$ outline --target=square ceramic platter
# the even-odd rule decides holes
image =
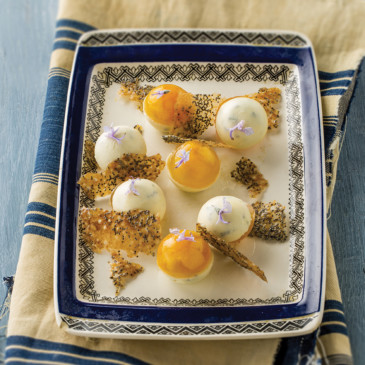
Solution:
[[[316,64],[311,44],[305,36],[295,33],[224,30],[155,30],[121,30],[88,32],[82,37],[77,48],[68,96],[60,171],[55,260],[55,307],[58,324],[73,334],[94,337],[153,339],[225,339],[292,336],[307,333],[316,329],[321,321],[325,270],[325,207],[322,128]],[[86,170],[83,155],[84,139],[96,140],[106,125],[143,125],[148,155],[160,153],[164,159],[176,146],[162,142],[160,133],[146,122],[142,113],[132,104],[119,96],[120,82],[136,80],[143,85],[175,84],[192,93],[219,93],[226,97],[251,94],[263,87],[281,88],[280,127],[269,133],[260,144],[244,152],[221,149],[216,150],[222,162],[220,177],[213,187],[199,193],[183,193],[169,180],[165,169],[156,181],[164,191],[167,202],[167,212],[163,224],[163,236],[172,227],[194,229],[198,212],[202,204],[215,195],[233,195],[253,203],[246,189],[230,179],[230,172],[242,155],[251,159],[269,182],[269,187],[259,198],[263,203],[275,200],[285,205],[289,231],[288,241],[280,243],[249,237],[237,247],[264,271],[268,279],[266,283],[215,251],[215,264],[208,277],[198,283],[182,285],[172,282],[158,270],[154,256],[141,256],[134,261],[144,265],[144,272],[131,281],[117,297],[109,275],[109,254],[95,254],[80,240],[78,232],[78,213],[81,206],[110,208],[108,199],[87,200],[76,182]],[[210,127],[203,137],[215,139],[214,127]]]

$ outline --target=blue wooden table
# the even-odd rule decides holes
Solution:
[[[46,92],[48,70],[53,39],[57,9],[57,0],[20,0],[16,1],[0,0],[0,111],[0,172],[0,220],[2,224],[0,231],[0,278],[15,274],[22,235],[24,220],[38,141]],[[333,245],[353,352],[356,364],[365,364],[365,222],[365,71],[365,61],[363,61],[354,95],[347,118],[347,130],[340,159],[331,217],[328,223]],[[0,354],[3,350],[5,328],[7,320],[6,316],[0,322]],[[0,285],[0,300],[4,299],[6,292],[5,286]]]

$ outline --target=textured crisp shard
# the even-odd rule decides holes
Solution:
[[[82,207],[80,214],[80,233],[82,238],[94,252],[100,253],[104,250],[111,252],[117,250],[121,250],[125,251],[128,257],[135,257],[140,253],[144,253],[150,255],[154,255],[157,246],[161,239],[161,226],[159,217],[153,215],[147,210],[133,210],[126,212],[122,212],[110,211],[99,208],[88,208]]]
[[[267,282],[267,279],[263,271],[255,264],[244,255],[235,248],[227,243],[226,241],[209,232],[208,232],[206,228],[197,223],[196,227],[201,236],[212,246],[226,256],[231,258],[235,262],[242,267],[251,271],[264,281]]]
[[[84,145],[84,149],[83,156],[84,154],[83,161],[83,173],[85,173],[98,170],[97,169],[98,165],[96,161],[94,152],[95,148],[95,143],[89,139],[86,139]]]
[[[265,190],[268,186],[268,182],[263,176],[260,172],[255,164],[248,158],[242,157],[236,164],[235,170],[231,171],[231,177],[240,183],[246,186],[249,192],[250,197],[256,197]]]
[[[255,100],[259,102],[264,108],[267,114],[268,118],[268,128],[269,130],[277,128],[279,125],[279,110],[274,106],[279,103],[281,99],[281,90],[278,88],[260,88],[258,92],[253,94],[245,95],[247,97]]]
[[[251,236],[255,236],[267,240],[276,240],[281,242],[286,241],[288,237],[286,220],[285,207],[279,203],[275,201],[267,203],[259,202],[252,203],[252,206],[255,212],[255,219],[254,223],[253,228],[250,234]]]
[[[165,162],[161,159],[161,155],[157,154],[152,156],[148,156],[141,154],[125,154],[120,158],[110,163],[104,172],[98,173],[87,173],[80,178],[78,183],[88,198],[93,199],[105,196],[110,195],[117,185],[131,178],[143,178],[155,181],[165,166]]]
[[[124,259],[122,255],[121,251],[113,251],[112,254],[112,260],[110,263],[111,274],[110,278],[111,278],[116,289],[116,296],[118,296],[120,292],[125,286],[128,280],[132,279],[144,270],[142,266],[136,263],[131,262]]]
[[[172,135],[163,135],[162,138],[166,143],[177,144],[182,144],[191,141],[197,141],[204,145],[214,148],[226,148],[233,149],[234,147],[218,142],[208,140],[196,138],[189,138]]]
[[[177,105],[175,107],[176,111],[176,119],[175,126],[171,132],[172,135],[189,138],[198,136],[203,134],[208,127],[213,125],[219,106],[222,101],[222,98],[220,94],[196,94],[192,96],[191,105],[189,105],[189,110],[184,109],[184,107]],[[179,123],[179,114],[180,110],[184,117],[180,119],[183,120],[183,123]],[[187,113],[189,116],[187,119],[186,115]]]
[[[155,87],[151,85],[146,85],[142,86],[140,85],[138,80],[134,80],[136,81],[128,82],[122,82],[121,84],[120,95],[126,97],[131,101],[136,104],[137,108],[141,111],[143,111],[143,102],[148,93]]]

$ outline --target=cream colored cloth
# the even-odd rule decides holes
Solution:
[[[98,29],[129,28],[217,28],[290,30],[304,33],[312,40],[317,59],[318,69],[330,73],[346,70],[355,70],[365,53],[365,29],[362,25],[365,18],[365,2],[352,0],[343,1],[329,0],[316,1],[254,0],[135,0],[60,0],[58,19],[68,19],[86,23]],[[153,341],[96,339],[77,337],[65,333],[63,329],[58,328],[55,321],[53,297],[53,272],[54,240],[34,234],[24,234],[11,304],[8,336],[22,336],[80,346],[95,350],[122,352],[153,364],[179,365],[192,364],[272,364],[280,339],[231,341]],[[44,182],[34,182],[30,194],[29,202],[41,202],[53,207],[57,206],[57,190],[56,185]],[[343,354],[352,355],[348,339],[344,334],[322,336],[321,349],[328,355]],[[327,276],[326,299],[341,301],[330,241],[328,237]],[[70,72],[75,51],[60,48],[53,51],[51,58],[51,69],[59,68]],[[340,134],[333,139],[331,147],[334,154],[331,162],[333,166],[332,179],[327,191],[327,199],[330,204],[335,182],[335,174],[340,147]],[[323,96],[322,103],[324,115],[338,115],[340,96]],[[76,42],[73,38],[68,41]]]

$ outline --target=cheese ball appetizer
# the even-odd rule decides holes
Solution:
[[[179,283],[190,283],[199,281],[206,277],[209,273],[213,265],[214,257],[209,245],[197,232],[186,230],[170,229],[170,234],[163,239],[159,245],[157,252],[157,263],[159,268],[172,280]]]
[[[223,239],[227,242],[232,242],[237,241],[247,236],[252,229],[254,222],[254,216],[255,216],[253,208],[247,203],[238,198],[231,196],[216,196],[205,203],[201,208],[198,215],[197,222],[209,232]]]
[[[198,141],[188,141],[180,146],[168,156],[166,165],[170,179],[183,191],[192,192],[197,192],[202,191],[210,187],[218,178],[220,170],[220,161],[214,149]]]
[[[111,203],[113,210],[120,212],[125,212],[137,209],[150,211],[154,215],[158,215],[161,219],[164,217],[166,209],[166,202],[164,194],[161,188],[157,184],[150,180],[137,178],[138,179],[131,179],[119,185],[113,192],[111,196]]]
[[[182,126],[191,120],[194,107],[193,106],[193,94],[187,92],[180,87],[172,84],[165,84],[153,88],[148,94],[144,100],[143,105],[143,111],[146,118],[150,124],[163,133],[170,133],[174,128]]]
[[[98,165],[103,170],[107,169],[108,164],[119,158],[124,154],[131,153],[142,154],[146,154],[147,148],[143,136],[136,129],[126,126],[107,127],[104,127],[104,133],[101,134],[97,140],[95,146],[95,158]]]
[[[243,96],[241,97],[235,97],[227,100],[222,103],[218,110],[215,122],[216,131],[218,136],[223,143],[238,149],[247,149],[259,143],[264,137],[268,129],[268,119],[266,111],[260,103],[252,99]]]

